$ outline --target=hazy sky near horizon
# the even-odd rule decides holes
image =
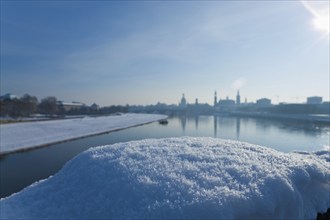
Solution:
[[[42,98],[49,96],[55,96],[62,101],[79,101],[89,104],[95,102],[101,106],[123,104],[153,104],[161,102],[178,104],[183,92],[191,104],[197,97],[200,103],[213,103],[213,94],[216,89],[220,98],[235,98],[237,89],[241,90],[241,101],[246,98],[250,101],[265,97],[272,99],[272,103],[283,102],[304,102],[307,96],[322,96],[325,101],[329,99],[329,1],[167,1],[123,1],[1,1],[1,94],[12,93],[20,96],[26,93]]]

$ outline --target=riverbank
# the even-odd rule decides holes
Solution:
[[[89,117],[77,118],[73,119],[57,120],[43,121],[19,123],[3,124],[0,125],[1,132],[0,135],[1,139],[0,146],[0,155],[8,154],[13,152],[20,151],[52,144],[75,139],[109,132],[127,128],[152,122],[167,118],[165,115],[147,114],[125,114],[121,115],[111,116]]]
[[[54,115],[56,116],[38,115],[30,117],[20,117],[16,118],[8,117],[0,117],[0,124],[20,123],[33,122],[45,121],[58,120],[74,119],[88,117],[92,117],[111,116],[120,115],[124,113],[116,113],[118,114],[100,115],[68,115],[62,116]]]

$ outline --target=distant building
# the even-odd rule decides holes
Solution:
[[[236,104],[239,105],[241,104],[239,91],[238,89],[236,99]]]
[[[57,105],[61,107],[66,111],[71,111],[69,110],[79,109],[84,106],[86,105],[83,103],[78,102],[74,102],[68,103],[69,102],[58,101]]]
[[[96,111],[99,110],[99,105],[98,105],[95,103],[93,103],[90,107],[91,109]]]
[[[218,105],[221,106],[231,106],[235,105],[235,101],[228,98],[228,95],[225,100],[219,100]]]
[[[184,94],[183,94],[180,102],[179,105],[180,108],[184,108],[187,107],[187,102],[185,98]]]
[[[314,97],[307,97],[307,104],[321,104],[322,102],[322,97],[316,96],[312,96]]]
[[[215,90],[214,97],[214,108],[217,104],[217,92]]]
[[[195,101],[195,105],[198,105],[198,98],[196,98]]]
[[[259,99],[256,101],[256,105],[259,107],[267,107],[271,106],[271,100],[266,98],[261,98],[263,99]]]

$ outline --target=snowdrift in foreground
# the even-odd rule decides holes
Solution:
[[[106,146],[96,147],[82,153],[66,164],[62,170],[54,176],[33,185],[16,194],[1,200],[1,218],[18,218],[87,219],[111,218],[116,219],[143,219],[147,218],[176,219],[268,219],[315,219],[318,212],[324,212],[330,207],[329,194],[330,180],[329,161],[330,157],[327,151],[314,153],[281,153],[271,149],[246,143],[210,138],[195,138],[186,137],[180,138],[155,139],[129,142]]]
[[[115,116],[87,117],[81,118],[60,120],[56,120],[36,122],[31,122],[7,124],[0,125],[1,133],[0,155],[1,154],[34,147],[73,139],[102,133],[147,123],[166,118],[168,117],[164,115],[148,114],[121,114],[123,115]]]

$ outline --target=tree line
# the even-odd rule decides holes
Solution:
[[[28,94],[26,94],[20,98],[6,99],[0,99],[0,117],[11,117],[15,118],[20,117],[29,117],[38,114],[46,115],[52,117],[62,117],[66,115],[97,114],[109,114],[117,112],[122,112],[124,113],[128,111],[128,106],[113,106],[98,108],[92,108],[94,107],[84,105],[78,108],[71,109],[69,110],[65,110],[64,106],[58,101],[56,97],[52,96],[47,97],[39,101],[36,96],[32,96]]]

